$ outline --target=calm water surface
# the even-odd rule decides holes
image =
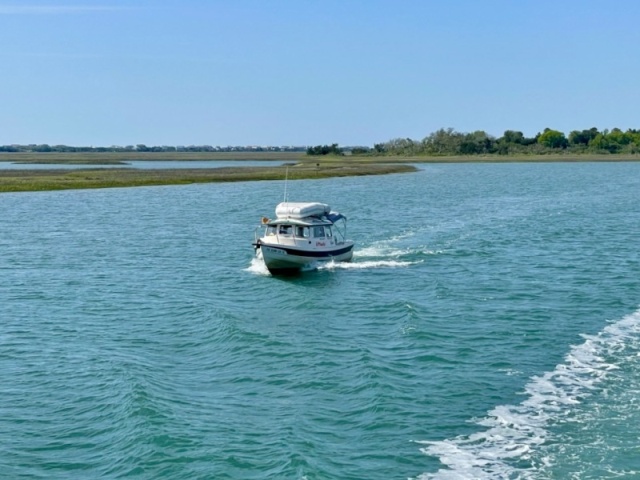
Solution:
[[[349,217],[349,236],[357,241],[354,263],[327,266],[294,278],[272,278],[252,255],[253,230],[262,215],[270,216],[283,194],[283,181],[120,189],[2,194],[0,205],[0,478],[279,479],[591,479],[640,477],[640,264],[638,228],[640,221],[640,163],[580,164],[530,164],[428,165],[415,174],[288,182],[290,201],[324,201]]]

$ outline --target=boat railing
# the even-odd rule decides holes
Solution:
[[[260,231],[264,231],[263,232],[266,230],[266,226],[263,224],[259,225],[254,229],[254,243],[257,243],[260,238],[265,235],[260,235]]]
[[[334,236],[334,240],[336,244],[345,244],[347,237],[346,233],[347,231],[346,224],[346,220],[343,219],[333,224],[334,228],[335,235]]]

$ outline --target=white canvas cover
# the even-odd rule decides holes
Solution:
[[[289,218],[300,219],[313,216],[316,217],[321,217],[330,213],[331,209],[329,205],[315,202],[284,202],[277,205],[276,210],[276,216],[279,218]]]

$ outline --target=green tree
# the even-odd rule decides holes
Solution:
[[[508,130],[504,132],[502,139],[505,143],[516,144],[523,144],[525,140],[523,133],[519,131]]]
[[[623,132],[619,128],[615,128],[611,130],[608,136],[610,141],[621,146],[625,146],[633,142],[634,138],[632,134],[628,132]]]
[[[440,129],[426,137],[422,142],[425,152],[434,155],[454,155],[460,152],[460,147],[464,140],[464,135],[451,128],[446,129]]]
[[[396,155],[413,155],[418,154],[422,150],[422,146],[417,142],[409,138],[396,138],[388,141],[385,145],[385,151],[391,154]]]
[[[589,148],[593,151],[606,151],[611,152],[615,151],[616,147],[610,144],[606,130],[604,133],[599,133],[589,144]]]
[[[538,138],[538,143],[546,147],[556,149],[566,148],[568,143],[568,142],[564,134],[565,133],[547,128],[546,127],[542,134]]]
[[[386,152],[386,148],[385,144],[381,143],[377,143],[379,144],[374,144],[374,149],[376,152],[377,153],[384,153]]]
[[[492,153],[495,149],[495,138],[482,131],[475,131],[475,132],[464,135],[462,140],[458,147],[458,152],[463,155],[482,154]]]
[[[593,128],[586,130],[579,131],[575,130],[570,132],[568,139],[569,144],[574,145],[588,145],[599,133],[597,128],[593,127]]]
[[[307,147],[307,155],[330,155],[328,154],[337,155],[343,155],[342,151],[339,147],[337,143],[330,146],[326,145],[320,145],[313,147]]]

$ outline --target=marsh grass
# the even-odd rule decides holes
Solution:
[[[497,155],[446,156],[377,156],[367,155],[357,156],[353,155],[341,156],[330,155],[322,156],[310,156],[303,152],[82,152],[58,153],[0,152],[0,162],[9,162],[27,164],[123,165],[131,161],[213,161],[277,161],[310,164],[346,164],[351,163],[364,164],[417,163],[489,163],[538,162],[607,162],[640,161],[640,155],[572,154],[507,156]]]
[[[307,158],[305,152],[75,152],[65,153],[51,152],[45,153],[37,152],[0,152],[0,162],[9,162],[27,164],[75,164],[100,165],[125,164],[130,161],[226,161],[231,160],[240,161],[244,160],[249,161],[301,161]]]
[[[338,177],[412,172],[416,170],[413,166],[397,164],[393,165],[351,164],[338,165],[326,164],[298,164],[287,168],[283,166],[273,167],[236,167],[185,169],[115,169],[65,170],[0,170],[0,192],[10,192],[101,188],[188,184],[195,183],[276,180],[283,180],[287,171],[289,180],[304,179],[316,179]]]

